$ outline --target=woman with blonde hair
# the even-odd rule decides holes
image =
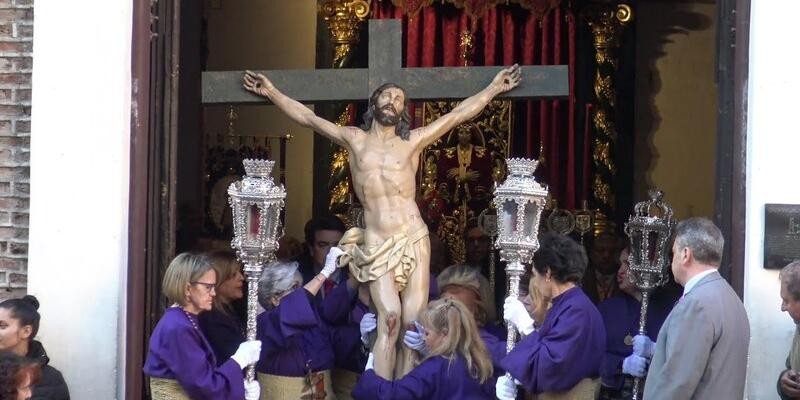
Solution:
[[[162,285],[163,293],[171,304],[157,324],[150,339],[148,353],[143,372],[150,377],[151,396],[153,400],[213,399],[240,400],[258,400],[260,389],[258,383],[245,381],[242,369],[258,360],[261,345],[259,341],[242,342],[231,357],[219,366],[213,351],[198,325],[198,314],[211,310],[216,291],[217,276],[208,257],[200,254],[182,253],[175,257],[165,272]]]
[[[487,304],[486,299],[493,300],[493,294],[487,280],[481,275],[478,269],[472,267],[460,265],[456,265],[446,268],[437,279],[442,299],[448,298],[461,301],[472,313],[479,330],[480,336],[487,348],[492,359],[496,377],[500,374],[499,362],[506,354],[506,348],[505,341],[506,333],[503,327],[494,324],[494,309]],[[419,332],[407,331],[404,339],[406,344],[413,348],[419,349]]]
[[[245,322],[235,312],[232,303],[243,298],[244,294],[243,290],[244,278],[241,271],[241,267],[232,251],[219,251],[208,254],[219,283],[216,287],[213,308],[209,311],[199,314],[199,326],[206,337],[219,363],[224,362],[234,354],[240,344],[245,341]]]
[[[494,392],[491,379],[493,370],[490,358],[485,346],[479,336],[478,329],[471,311],[460,301],[447,298],[431,302],[421,316],[420,330],[424,331],[424,336],[427,347],[425,358],[411,371],[404,377],[394,381],[388,381],[378,376],[373,370],[374,355],[370,353],[366,370],[353,391],[353,399],[430,399],[434,400],[453,399],[494,399]]]

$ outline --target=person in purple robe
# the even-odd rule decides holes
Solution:
[[[212,310],[199,314],[199,326],[212,348],[219,364],[224,362],[234,354],[239,344],[245,341],[245,323],[235,312],[233,303],[244,297],[243,287],[244,279],[241,271],[241,267],[232,251],[219,251],[209,255],[219,283],[215,290],[214,304]]]
[[[521,334],[522,338],[500,364],[511,376],[502,376],[497,380],[496,393],[499,399],[514,399],[516,395],[516,384],[540,398],[555,396],[577,400],[595,400],[598,394],[600,383],[599,379],[601,363],[606,349],[606,334],[600,314],[595,306],[578,285],[586,268],[587,258],[584,248],[571,238],[553,233],[545,233],[540,239],[540,247],[534,255],[529,288],[530,292],[537,290],[544,300],[552,303],[539,329],[534,327],[534,321],[520,300],[509,296],[504,302],[504,319],[512,324]]]
[[[332,342],[336,344],[333,348],[334,356],[334,368],[331,373],[334,394],[338,400],[350,399],[352,390],[364,369],[366,362],[366,354],[363,350],[360,329],[360,322],[369,311],[370,296],[367,285],[360,285],[351,275],[345,283],[336,286],[322,302],[320,312],[322,319],[330,326]]]
[[[343,252],[334,246],[326,256],[325,265],[319,273],[302,287],[303,278],[299,271],[297,262],[274,262],[264,268],[264,272],[259,281],[259,303],[267,310],[257,317],[257,338],[262,341],[261,357],[256,367],[265,399],[299,399],[304,398],[319,399],[334,398],[330,371],[334,365],[334,355],[330,328],[321,318],[315,297],[326,281],[338,266],[338,258]]]
[[[633,352],[633,338],[638,334],[642,295],[631,281],[628,274],[630,267],[628,259],[630,248],[624,248],[619,257],[620,266],[616,279],[620,292],[599,304],[598,309],[602,317],[606,331],[606,352],[601,369],[601,400],[627,400],[631,398],[634,378],[631,373],[641,376],[646,374],[646,363],[632,362],[635,358],[625,361]],[[651,295],[647,313],[646,335],[655,342],[662,325],[678,298],[677,294],[668,287],[663,287],[654,291]]]
[[[413,370],[398,380],[390,381],[380,377],[373,370],[374,353],[370,353],[365,370],[352,393],[354,399],[403,400],[421,399],[430,400],[459,399],[477,400],[494,399],[491,380],[493,370],[490,356],[478,333],[478,329],[471,311],[458,300],[440,299],[429,303],[425,311],[421,314],[417,329],[422,332],[426,346],[422,351],[423,359]]]
[[[480,337],[484,342],[490,355],[496,377],[504,373],[498,362],[506,355],[506,333],[504,328],[495,324],[495,311],[493,307],[488,306],[484,299],[490,299],[489,303],[493,303],[493,294],[488,282],[482,275],[478,269],[463,265],[453,265],[442,271],[437,279],[441,293],[440,298],[448,298],[461,301],[472,313],[478,327]]]
[[[245,381],[242,369],[258,360],[261,347],[261,341],[248,341],[241,343],[235,353],[226,361],[219,366],[212,349],[199,327],[198,314],[212,309],[217,280],[217,276],[207,255],[183,253],[175,257],[168,267],[163,279],[162,288],[164,294],[172,305],[166,311],[155,327],[150,339],[148,353],[143,370],[150,377],[151,399],[162,400],[177,398],[188,398],[200,400],[258,400],[260,391],[258,383]]]

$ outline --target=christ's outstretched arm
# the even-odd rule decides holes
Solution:
[[[306,106],[280,92],[265,75],[246,70],[243,80],[243,87],[247,90],[255,94],[266,98],[281,109],[287,116],[302,126],[311,129],[325,136],[341,146],[347,147],[347,142],[346,138],[354,128],[342,127],[337,125],[318,116]]]
[[[462,123],[466,122],[478,115],[495,96],[510,90],[517,86],[521,80],[521,72],[518,64],[512,66],[504,69],[499,72],[492,81],[485,89],[459,103],[453,110],[426,126],[415,130],[413,133],[419,136],[420,144],[420,148],[424,148],[449,131]]]

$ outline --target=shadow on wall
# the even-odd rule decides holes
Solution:
[[[641,172],[635,179],[641,181],[633,183],[640,193],[634,193],[634,198],[645,198],[647,189],[655,186],[652,177],[654,162],[659,156],[658,151],[654,143],[654,137],[661,123],[661,116],[655,99],[663,87],[657,61],[667,55],[666,47],[673,42],[675,35],[687,36],[693,31],[703,31],[712,27],[714,21],[709,16],[692,11],[693,2],[647,1],[639,3],[636,30],[637,39],[636,106],[636,141],[644,141],[644,145],[636,145],[635,165]]]

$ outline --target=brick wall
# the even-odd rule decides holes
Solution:
[[[33,24],[33,0],[0,0],[0,299],[24,294],[27,283],[27,255],[29,208],[29,169],[30,147],[31,83]]]

